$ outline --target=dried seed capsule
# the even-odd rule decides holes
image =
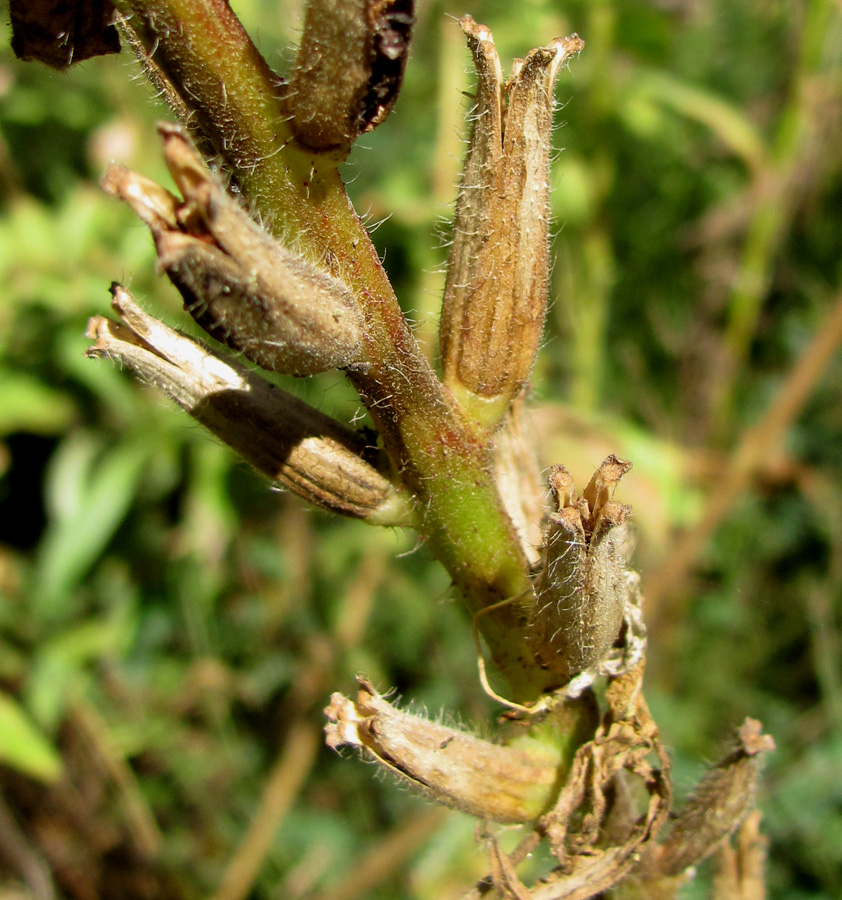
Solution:
[[[130,367],[145,381],[156,385],[264,475],[319,507],[376,524],[402,524],[412,520],[406,498],[366,457],[371,455],[363,437],[232,361],[216,357],[203,345],[161,323],[140,309],[126,289],[113,285],[113,307],[122,320],[119,324],[101,317],[90,320],[89,335],[97,341],[87,352],[88,357],[111,357]]]
[[[352,295],[343,283],[294,255],[258,226],[210,173],[180,128],[162,125],[166,160],[184,200],[180,200],[148,180],[119,166],[111,166],[104,180],[105,189],[126,201],[152,230],[161,266],[181,292],[188,311],[208,333],[266,369],[286,374],[309,375],[335,368],[350,368],[357,362],[362,335],[362,319]]]
[[[530,375],[543,330],[548,290],[548,193],[554,81],[561,65],[584,46],[575,35],[530,52],[524,60],[517,61],[504,88],[501,66],[490,30],[466,16],[461,23],[474,57],[478,80],[474,122],[456,212],[440,330],[441,357],[446,383],[475,415],[490,425],[497,425]]]
[[[616,485],[632,465],[612,455],[605,460],[580,497],[575,496],[572,478],[563,466],[553,466],[549,480],[558,510],[549,517],[542,550],[544,563],[536,588],[537,599],[530,621],[530,638],[540,663],[559,677],[559,684],[600,663],[617,638],[624,619],[630,582],[627,559],[625,522],[631,508],[611,499]]]
[[[345,745],[363,748],[366,754],[395,773],[408,784],[447,805],[484,819],[507,822],[527,822],[536,819],[546,808],[558,783],[562,749],[549,746],[513,747],[490,743],[467,733],[400,710],[391,705],[364,679],[358,679],[360,688],[355,702],[337,693],[332,695],[330,704],[325,710],[330,720],[325,729],[329,746],[336,748]]]
[[[359,135],[376,127],[387,117],[397,97],[408,56],[410,33],[414,20],[412,0],[308,0],[303,32],[293,73],[284,88],[282,103],[299,142],[308,148],[319,151],[330,151],[345,155]]]
[[[658,871],[667,876],[674,876],[699,863],[714,851],[718,845],[736,830],[754,806],[757,783],[763,758],[767,752],[775,749],[774,739],[762,731],[762,723],[748,717],[739,728],[737,744],[720,762],[708,770],[675,820],[656,858]]]

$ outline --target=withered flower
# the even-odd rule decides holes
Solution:
[[[240,352],[263,368],[280,373],[305,376],[335,368],[351,368],[357,361],[362,335],[362,317],[347,286],[288,250],[260,227],[209,171],[180,127],[161,124],[166,162],[183,197],[182,201],[152,181],[116,165],[109,168],[103,183],[106,190],[127,202],[152,231],[160,264],[183,295],[186,309],[210,335]]]

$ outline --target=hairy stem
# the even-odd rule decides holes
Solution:
[[[372,415],[393,465],[417,500],[420,526],[434,553],[447,568],[474,613],[507,598],[529,595],[528,563],[492,478],[492,453],[482,432],[462,415],[418,347],[363,224],[352,207],[338,173],[339,156],[311,151],[297,144],[281,117],[276,78],[224,0],[120,0],[118,5],[161,78],[165,79],[189,112],[189,122],[222,158],[241,192],[275,234],[305,258],[343,280],[352,289],[366,324],[361,364],[348,375]],[[514,699],[533,699],[548,685],[526,642],[521,610],[515,603],[504,604],[480,619],[492,656],[505,675]]]

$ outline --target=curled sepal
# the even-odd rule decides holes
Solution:
[[[293,71],[283,90],[282,105],[289,118],[289,124],[299,143],[312,150],[335,153],[340,158],[344,158],[359,135],[373,129],[387,117],[397,99],[408,55],[411,30],[414,21],[413,0],[309,0],[305,14],[303,33]]]
[[[350,291],[343,283],[295,255],[257,225],[207,168],[180,127],[162,124],[165,159],[182,196],[181,200],[150,180],[119,166],[111,166],[102,182],[106,190],[127,202],[151,230],[161,266],[181,292],[186,308],[206,332],[269,371],[303,376],[338,368],[352,368],[358,361],[362,336],[362,318]]]
[[[411,524],[409,500],[366,458],[372,455],[363,437],[239,365],[215,356],[207,347],[170,328],[140,309],[126,289],[113,285],[113,306],[121,321],[116,323],[100,316],[90,320],[88,335],[96,341],[87,351],[87,356],[114,358],[135,371],[143,381],[154,384],[268,478],[318,506],[375,524]]]
[[[488,425],[497,425],[529,377],[542,335],[548,296],[548,194],[554,82],[561,65],[582,49],[584,43],[575,34],[530,52],[525,59],[516,61],[508,82],[504,85],[500,62],[490,30],[467,16],[460,21],[474,58],[478,79],[472,132],[457,205],[440,328],[441,355],[445,381],[471,413]]]
[[[580,497],[575,496],[572,478],[563,466],[552,466],[549,482],[557,508],[549,517],[542,548],[543,566],[536,585],[536,600],[530,619],[530,640],[540,663],[557,676],[560,685],[603,662],[618,637],[629,612],[635,609],[634,594],[638,578],[628,569],[626,520],[631,508],[612,499],[614,488],[632,465],[612,455],[603,462]]]
[[[440,802],[481,818],[504,822],[528,822],[537,818],[552,801],[559,775],[560,754],[554,755],[546,746],[508,747],[490,743],[459,730],[397,709],[386,701],[365,679],[359,678],[359,691],[355,702],[335,692],[325,711],[330,720],[325,730],[328,746],[356,746],[411,785]]]
[[[754,806],[757,784],[764,755],[775,749],[774,739],[763,731],[761,722],[748,717],[739,728],[735,746],[714,766],[705,774],[676,818],[664,842],[653,855],[656,862],[654,867],[662,876],[675,876],[696,865],[708,856],[739,827]]]

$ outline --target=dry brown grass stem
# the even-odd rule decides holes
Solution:
[[[162,836],[153,813],[139,785],[136,774],[116,745],[106,723],[94,705],[81,696],[75,696],[70,706],[70,717],[74,727],[91,752],[91,756],[101,770],[105,779],[114,785],[127,829],[136,850],[142,858],[151,859],[157,855],[162,843]]]
[[[678,598],[685,592],[686,584],[694,566],[703,553],[710,538],[738,501],[749,489],[754,478],[769,457],[775,453],[784,437],[799,415],[824,371],[842,343],[842,291],[836,297],[830,310],[796,363],[760,422],[756,426],[745,431],[726,469],[718,479],[707,505],[696,524],[679,538],[662,566],[647,574],[646,587],[647,607],[650,613],[659,609],[666,596]]]
[[[350,872],[346,873],[335,886],[315,896],[311,900],[354,900],[367,895],[403,866],[412,855],[439,829],[450,812],[440,807],[435,807],[422,812],[406,821],[375,843]]]
[[[242,900],[249,895],[276,833],[311,771],[322,743],[322,730],[318,722],[303,717],[293,723],[288,733],[286,743],[271,772],[262,796],[256,815],[228,867],[213,900]]]
[[[26,885],[29,894],[20,896],[31,896],[32,900],[54,900],[56,893],[49,865],[37,848],[32,844],[16,820],[11,810],[0,795],[0,858]],[[15,896],[12,890],[5,888],[2,896],[7,896],[12,900]]]

